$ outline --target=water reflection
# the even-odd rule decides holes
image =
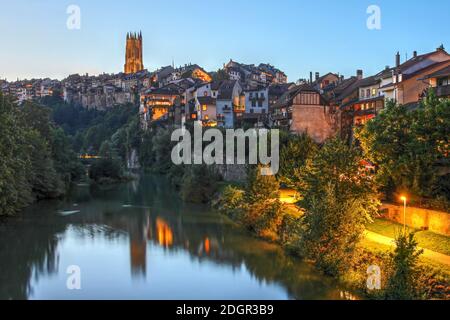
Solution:
[[[127,298],[132,299],[287,299],[348,299],[351,295],[342,293],[336,284],[312,270],[310,266],[287,255],[277,246],[255,239],[228,220],[202,206],[183,204],[164,179],[156,177],[143,177],[138,181],[104,190],[82,187],[76,189],[66,201],[41,203],[30,208],[20,216],[0,225],[0,299],[50,298],[71,299]],[[78,264],[82,270],[82,290],[75,292],[65,289],[66,269],[69,264]],[[59,211],[74,211],[74,203],[79,213],[61,217]]]

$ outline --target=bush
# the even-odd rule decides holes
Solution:
[[[297,191],[304,196],[299,205],[305,210],[301,235],[300,250],[304,255],[313,259],[318,267],[326,273],[335,276],[343,273],[351,262],[355,255],[355,248],[363,233],[365,226],[377,212],[379,203],[377,197],[376,187],[371,176],[361,164],[361,158],[358,151],[355,147],[349,147],[345,142],[335,138],[325,143],[325,144],[306,167],[302,176],[304,186]]]
[[[212,200],[214,195],[218,189],[218,185],[217,183],[218,177],[208,166],[204,165],[193,165],[188,167],[187,167],[182,180],[181,190],[181,194],[184,201],[188,202],[197,203],[207,203]]]
[[[392,273],[389,278],[386,290],[386,295],[387,299],[404,300],[419,298],[419,288],[417,280],[419,274],[417,269],[417,265],[419,257],[423,252],[423,250],[417,250],[417,242],[414,238],[414,233],[409,234],[400,234],[396,239],[396,248],[393,254],[391,254],[392,264]]]
[[[244,191],[241,190],[232,186],[226,186],[222,192],[218,199],[213,205],[218,209],[220,213],[230,216],[233,219],[239,219],[240,216],[242,216],[242,209],[243,203]]]

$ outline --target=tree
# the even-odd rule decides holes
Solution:
[[[217,190],[217,175],[213,172],[211,168],[206,165],[192,165],[186,168],[182,181],[181,188],[181,193],[183,200],[187,202],[198,203],[207,203],[212,200],[213,196]]]
[[[374,119],[370,121],[363,127],[354,133],[360,143],[365,157],[377,166],[377,173],[376,178],[383,187],[388,197],[392,198],[395,193],[407,192],[411,198],[417,197],[422,198],[443,196],[450,200],[450,195],[446,191],[446,186],[439,173],[439,165],[444,168],[449,165],[448,155],[450,151],[449,137],[450,133],[450,99],[438,99],[431,93],[420,105],[417,110],[408,110],[407,106],[397,105],[392,102],[388,103],[385,109]]]
[[[418,276],[417,263],[420,256],[423,252],[423,250],[418,250],[417,246],[417,242],[414,237],[414,233],[406,234],[401,233],[396,239],[396,248],[394,252],[391,256],[393,268],[392,273],[389,278],[386,290],[386,296],[388,299],[401,300],[406,300],[418,298],[419,295],[417,282]]]
[[[300,135],[291,135],[288,139],[285,145],[281,148],[280,155],[280,169],[278,174],[278,178],[280,182],[291,188],[295,188],[298,184],[302,182],[300,178],[302,170],[306,164],[307,160],[311,158],[317,151],[317,146],[313,140],[306,134],[302,134]]]
[[[9,97],[5,97],[0,92],[0,216],[5,215],[11,215],[32,201],[31,188],[28,179],[28,175],[31,171],[31,166],[29,155],[31,147],[27,142],[26,137],[29,129],[24,126],[17,111],[17,107]]]
[[[335,275],[341,274],[353,259],[355,248],[361,237],[365,227],[377,211],[379,203],[377,199],[377,189],[371,175],[361,164],[362,159],[359,151],[353,146],[349,146],[342,140],[335,138],[326,142],[313,158],[306,166],[302,176],[304,182],[297,191],[304,196],[299,205],[305,210],[302,223],[302,231],[300,237],[300,248],[303,254],[315,260],[318,267],[328,274]]]
[[[229,76],[227,72],[223,69],[218,69],[217,72],[213,73],[212,74],[213,81],[216,81],[229,80]]]
[[[89,169],[89,177],[96,182],[101,184],[115,182],[120,180],[123,178],[121,162],[116,153],[110,141],[104,141],[101,146],[99,153],[100,159],[97,159],[94,161]]]
[[[261,236],[275,241],[278,237],[278,230],[282,222],[283,217],[282,206],[279,200],[279,184],[274,175],[263,176],[261,173],[262,166],[252,166],[249,169],[244,197],[243,212],[241,219],[242,223],[248,228],[251,229]]]

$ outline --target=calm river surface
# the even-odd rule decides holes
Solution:
[[[324,277],[309,265],[286,255],[278,246],[256,239],[227,219],[212,211],[206,206],[189,205],[182,203],[177,194],[163,178],[143,175],[139,180],[126,184],[114,186],[108,190],[100,190],[86,186],[78,186],[66,200],[42,202],[27,209],[24,213],[0,223],[0,299],[339,299],[346,295],[331,279]],[[81,291],[67,289],[68,267],[76,265],[80,268]]]

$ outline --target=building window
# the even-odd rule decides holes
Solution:
[[[202,108],[203,111],[207,111],[207,105],[203,105]]]
[[[204,118],[205,120],[209,120],[209,116],[207,115],[205,115]]]
[[[365,94],[365,91],[363,90],[361,90],[361,98],[364,98]]]
[[[208,92],[206,91],[204,91],[204,96],[207,97],[208,96]]]
[[[252,103],[252,107],[256,107],[256,101],[254,100],[252,100],[251,105]]]
[[[262,106],[262,102],[260,99],[258,102],[258,107],[262,107],[263,105]]]
[[[377,94],[377,90],[378,89],[374,88],[372,90],[372,96],[376,96]]]
[[[370,89],[367,89],[366,92],[366,97],[370,97]]]

